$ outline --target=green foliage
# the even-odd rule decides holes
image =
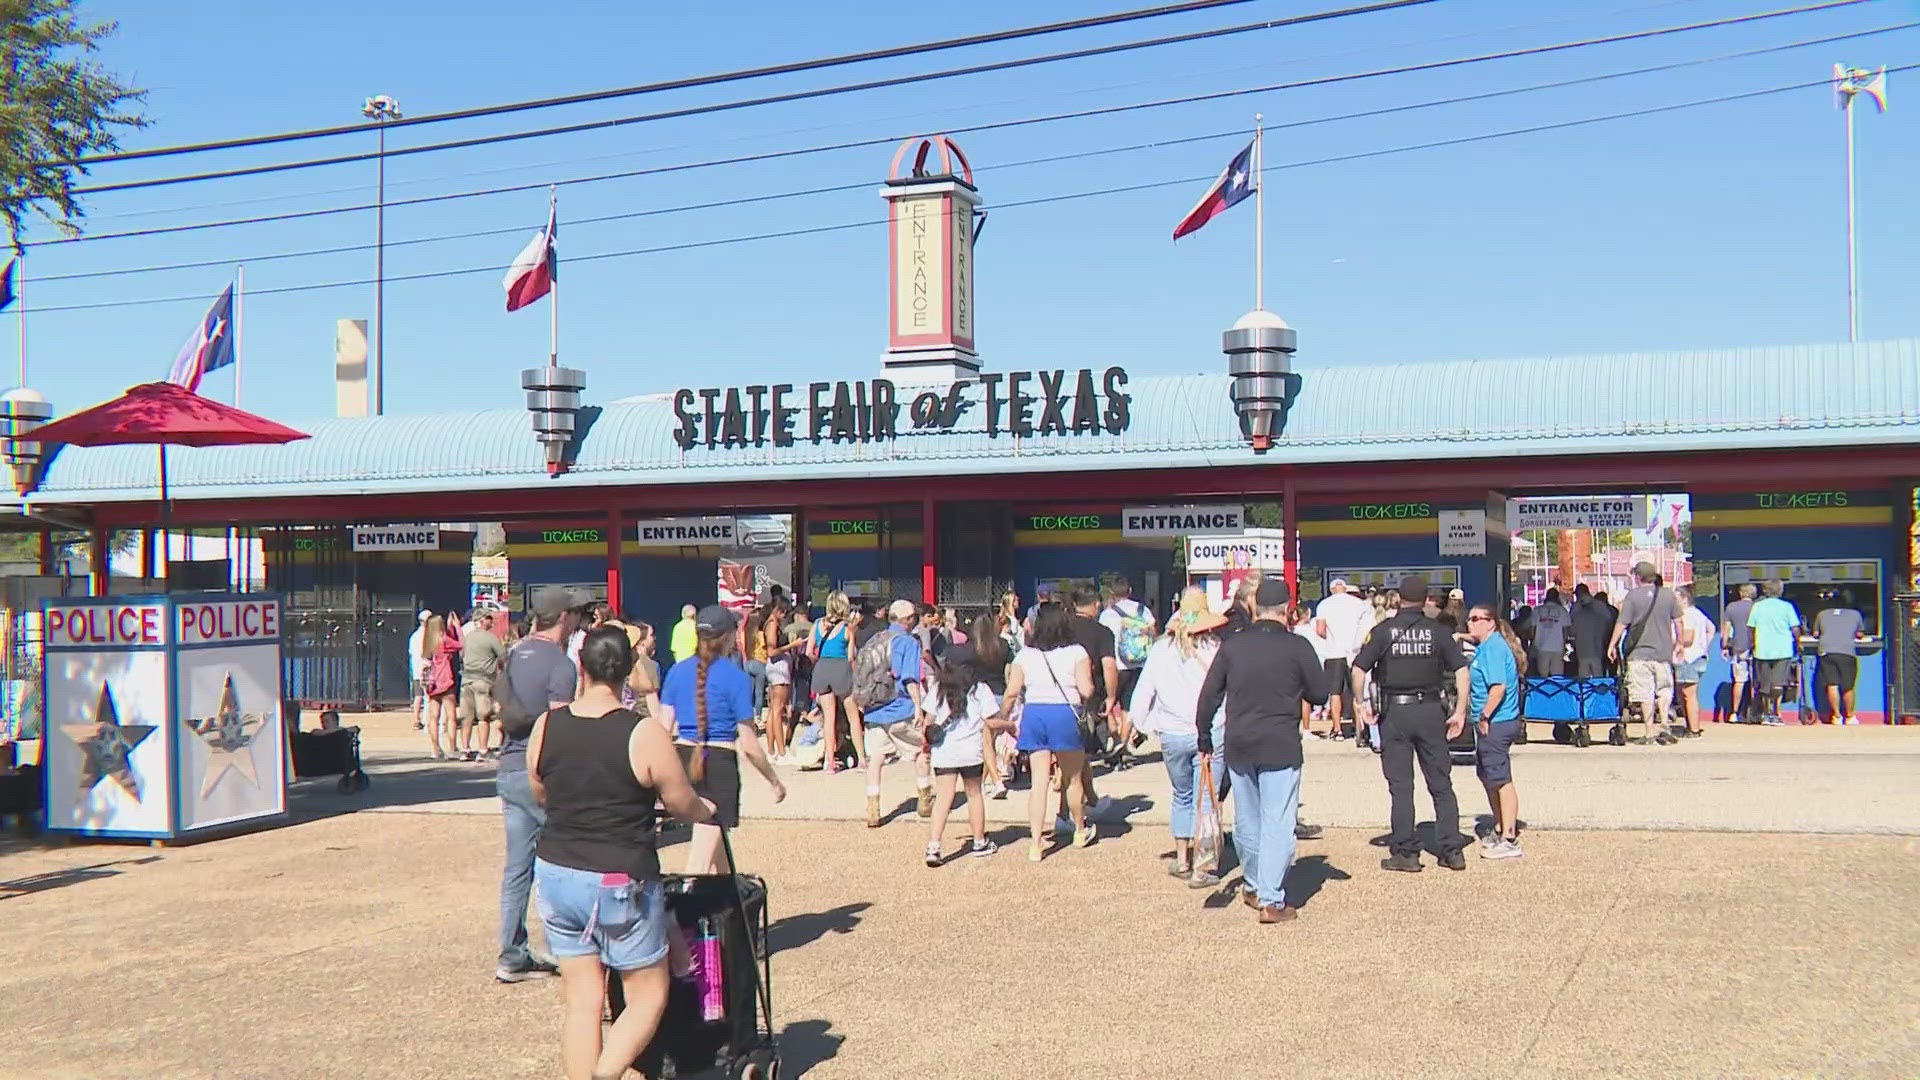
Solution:
[[[74,191],[76,178],[86,171],[73,163],[87,156],[117,150],[116,129],[145,127],[146,120],[133,108],[145,94],[125,84],[90,58],[115,30],[114,22],[83,24],[73,12],[78,0],[0,0],[0,211],[16,249],[28,213],[36,213],[67,234],[77,232],[82,210]]]

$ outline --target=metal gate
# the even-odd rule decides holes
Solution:
[[[305,556],[313,562],[315,578],[333,583],[292,591],[287,598],[283,660],[286,697],[314,707],[368,709],[406,705],[411,696],[411,675],[406,643],[417,625],[420,596],[411,592],[375,592],[362,581],[362,562],[346,545],[313,546]],[[290,573],[291,547],[268,553],[277,577]]]
[[[943,508],[937,523],[937,547],[939,572],[936,584],[936,602],[943,607],[951,607],[965,621],[996,608],[1001,594],[1011,587],[1013,576],[1013,514],[1011,506],[1005,502],[954,503]]]
[[[1886,633],[1886,665],[1888,684],[1888,722],[1914,722],[1920,718],[1920,594],[1895,594]]]

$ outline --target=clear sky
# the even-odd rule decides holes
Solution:
[[[1267,304],[1299,329],[1302,365],[1839,341],[1846,335],[1844,126],[1825,87],[1740,102],[1447,148],[1271,172],[1267,182]],[[631,84],[1145,6],[1143,0],[989,0],[961,7],[841,2],[634,3],[629,0],[407,0],[377,5],[87,0],[84,13],[122,22],[101,60],[148,90],[152,127],[125,140],[135,148],[355,121],[364,97],[387,92],[412,114]],[[885,344],[885,238],[880,187],[889,146],[562,188],[561,357],[588,370],[590,401],[674,388],[873,375]],[[1312,78],[1751,13],[1789,4],[1731,0],[1443,0],[1426,6],[1107,57],[709,116],[391,160],[389,198],[548,180]],[[994,211],[977,249],[978,339],[984,364],[998,369],[1121,364],[1139,375],[1222,370],[1219,332],[1252,305],[1251,202],[1174,246],[1169,231],[1206,187],[1206,182]],[[1218,173],[1246,136],[1016,167],[1011,163],[1250,127],[1256,109],[1276,124],[1732,53],[1920,19],[1920,2],[1883,0],[1850,8],[1531,58],[962,136],[987,205]],[[174,352],[233,272],[226,266],[55,281],[43,277],[202,260],[246,260],[249,291],[371,278],[372,251],[260,262],[259,255],[372,242],[373,213],[38,249],[29,256],[29,308],[180,296],[183,302],[30,313],[29,380],[64,412],[165,374]],[[389,248],[389,276],[484,266],[486,272],[386,287],[389,413],[520,407],[518,371],[546,360],[546,306],[505,314],[500,273],[547,211],[544,190],[389,210],[390,241],[508,227],[514,234]],[[1568,88],[1271,132],[1270,166],[1824,79],[1835,61],[1871,67],[1920,63],[1920,31],[1904,32]],[[1890,113],[1857,115],[1864,337],[1920,336],[1920,72],[1890,75]],[[587,120],[1238,23],[1343,4],[1265,0],[1221,11],[874,65],[393,132],[391,146]],[[372,314],[371,286],[252,295],[244,311],[245,406],[289,419],[331,414],[333,321]],[[371,201],[371,163],[94,197],[88,229],[101,232]],[[373,148],[367,136],[98,168],[100,182]],[[875,225],[829,233],[567,264],[575,256],[865,221]],[[591,225],[568,220],[846,184],[855,190]],[[224,371],[202,390],[229,397]]]

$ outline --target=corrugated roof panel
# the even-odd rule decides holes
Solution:
[[[1920,340],[1875,343],[1371,365],[1306,365],[1277,452],[1300,464],[1404,459],[1418,455],[1469,457],[1661,450],[1712,450],[1781,444],[1832,445],[1866,441],[1920,442]],[[504,482],[571,485],[703,483],[747,479],[935,475],[951,465],[1019,471],[1201,466],[1246,459],[1223,370],[1207,374],[1137,378],[1129,383],[1131,423],[1126,433],[1026,439],[986,435],[982,408],[969,408],[955,429],[934,434],[907,429],[891,442],[679,450],[670,397],[623,399],[590,412],[570,473],[550,479],[523,410],[296,422],[313,438],[283,447],[169,449],[170,490],[180,499],[484,489]],[[149,447],[63,449],[34,498],[41,502],[150,500],[157,486],[156,453]]]

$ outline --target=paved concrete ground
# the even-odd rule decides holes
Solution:
[[[1124,804],[1153,799],[1094,847],[1027,864],[1017,849],[928,871],[917,860],[925,831],[910,814],[875,832],[831,818],[860,812],[860,783],[852,777],[801,777],[783,813],[815,820],[752,821],[739,835],[741,861],[771,880],[776,1012],[790,1073],[812,1077],[1519,1076],[1920,1075],[1920,863],[1912,788],[1920,731],[1729,731],[1673,750],[1529,747],[1520,756],[1530,830],[1524,860],[1409,876],[1379,872],[1370,829],[1339,828],[1303,848],[1290,887],[1306,907],[1299,923],[1261,928],[1240,905],[1215,906],[1160,874],[1159,767],[1140,767],[1105,782]],[[485,768],[404,761],[413,733],[383,719],[369,726],[376,787],[357,799],[302,789],[297,826],[185,848],[0,843],[0,913],[8,942],[0,1077],[536,1077],[557,1075],[558,998],[551,982],[498,987],[490,979],[501,833]],[[1316,746],[1307,787],[1316,818],[1371,826],[1383,811],[1370,755]],[[1858,835],[1635,829],[1695,813],[1714,829],[1814,830]],[[1860,790],[1870,810],[1822,807]]]

